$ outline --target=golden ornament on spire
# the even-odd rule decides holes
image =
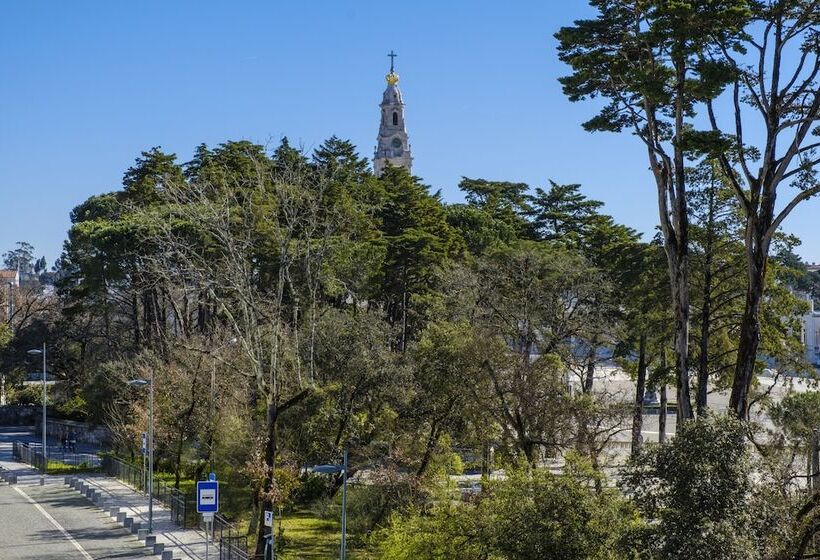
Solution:
[[[394,85],[398,83],[399,79],[399,75],[392,71],[391,72],[387,74],[385,78],[388,84],[390,85]]]

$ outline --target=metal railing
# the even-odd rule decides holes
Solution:
[[[47,458],[49,462],[57,462],[76,467],[79,469],[86,468],[92,469],[101,466],[101,459],[97,454],[85,452],[75,452],[65,449],[61,446],[47,446]],[[38,470],[42,470],[43,464],[42,445],[38,443],[14,441],[13,444],[13,456],[19,461],[30,464]]]
[[[185,495],[177,489],[155,478],[153,486],[153,495],[156,500],[164,504],[170,509],[172,521],[178,526],[185,528],[189,526],[187,522],[188,505]],[[141,467],[130,464],[111,456],[105,456],[102,461],[103,471],[108,475],[116,478],[143,493],[147,493],[147,479],[146,472]]]
[[[215,543],[219,543],[219,560],[248,560],[250,557],[248,550],[247,535],[242,534],[237,527],[218,514],[216,514],[210,527],[210,538]],[[208,533],[209,531],[205,523],[200,518],[198,522],[198,528],[204,532]]]
[[[153,486],[154,498],[165,505],[170,509],[172,521],[178,526],[184,528],[196,527],[204,532],[208,531],[196,512],[194,499],[187,497],[184,493],[162,481],[155,478]],[[210,538],[219,547],[219,560],[248,560],[252,557],[248,554],[247,536],[242,534],[235,526],[219,515],[215,515],[211,528]],[[111,456],[104,456],[102,462],[103,471],[108,475],[117,478],[141,492],[147,493],[146,486],[147,482],[146,473],[140,466],[133,465]]]

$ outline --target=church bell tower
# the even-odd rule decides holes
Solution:
[[[394,70],[394,59],[397,55],[391,51],[388,55],[391,59],[390,72],[386,75],[387,87],[384,92],[381,104],[381,120],[374,157],[374,173],[380,177],[387,164],[404,167],[411,172],[412,160],[409,142],[405,126],[404,107],[401,92],[398,87],[399,77]]]

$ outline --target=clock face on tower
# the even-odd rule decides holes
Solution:
[[[394,137],[391,142],[393,147],[397,149],[401,148],[402,146],[402,141],[398,137]]]

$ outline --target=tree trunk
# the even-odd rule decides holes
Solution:
[[[704,280],[702,296],[703,300],[701,310],[701,328],[699,349],[700,351],[697,378],[698,387],[696,401],[697,412],[698,416],[704,415],[708,407],[709,346],[710,342],[712,302],[713,267],[715,236],[716,204],[716,188],[713,182],[708,191],[708,210],[706,228],[706,237],[704,249]]]
[[[642,436],[643,416],[643,400],[644,396],[647,370],[646,357],[646,351],[647,335],[643,332],[640,337],[639,346],[639,356],[636,386],[635,403],[633,416],[631,449],[633,454],[639,450],[643,440]]]
[[[597,340],[593,339],[590,343],[590,348],[586,357],[586,371],[583,386],[583,393],[587,394],[591,392],[594,384],[595,362]]]
[[[748,270],[748,281],[744,313],[741,328],[736,367],[730,399],[729,407],[739,418],[744,419],[748,417],[748,395],[753,379],[755,366],[760,340],[760,310],[763,297],[768,246],[763,247],[762,236],[756,231],[758,240],[751,249],[747,251]]]
[[[667,389],[666,383],[663,383],[660,388],[659,418],[659,427],[658,442],[662,444],[666,441],[667,408],[668,404]]]
[[[269,402],[267,407],[266,444],[264,454],[264,459],[266,475],[259,501],[259,505],[257,529],[257,534],[256,555],[260,557],[264,555],[265,541],[265,535],[264,512],[273,510],[273,504],[270,498],[270,494],[274,483],[274,476],[275,462],[277,451],[277,435],[276,424],[279,410],[274,402]]]
[[[430,434],[429,434],[422,460],[416,474],[417,477],[421,477],[425,472],[429,464],[434,449],[438,442],[440,433],[439,428],[439,420],[434,420],[431,426]]]

